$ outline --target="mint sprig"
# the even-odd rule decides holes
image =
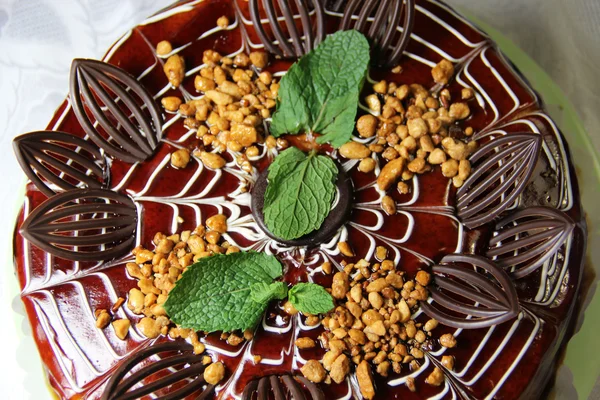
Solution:
[[[282,267],[277,258],[271,255],[251,251],[217,255],[203,258],[188,268],[170,292],[164,306],[170,319],[181,327],[207,332],[243,330],[256,327],[271,300],[283,300],[289,295],[289,299],[299,311],[312,314],[326,313],[334,307],[332,298],[323,287],[310,283],[300,283],[293,286],[288,292],[288,286],[285,282],[273,281],[282,275]]]
[[[280,154],[269,167],[268,182],[264,198],[263,214],[265,223],[273,234],[285,240],[290,240],[298,238],[320,228],[330,211],[335,194],[335,182],[338,171],[336,165],[329,157],[318,155],[314,152],[307,155],[295,147],[291,147]]]
[[[216,255],[204,258],[189,267],[169,294],[164,306],[171,320],[182,327],[206,332],[242,330],[254,327],[260,319],[266,308],[270,299],[286,297],[282,290],[270,286],[274,280],[282,275],[282,266],[275,257],[263,253],[249,252],[240,252],[227,255]],[[266,284],[266,289],[254,285]]]
[[[339,32],[329,36],[318,47],[301,58],[290,68],[280,83],[278,105],[270,126],[271,133],[276,137],[286,134],[295,134],[303,132],[323,134],[317,139],[318,143],[331,143],[336,149],[351,139],[358,106],[359,94],[363,85],[370,58],[369,43],[361,33],[351,30]]]
[[[294,306],[298,310],[304,313],[313,314],[319,314],[328,312],[334,308],[333,298],[322,286],[311,283],[298,283],[289,290],[288,295],[288,299]]]

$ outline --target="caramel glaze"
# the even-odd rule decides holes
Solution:
[[[417,10],[414,32],[424,40],[462,61],[455,67],[460,75],[462,68],[468,68],[469,76],[461,75],[468,85],[476,81],[490,98],[471,103],[472,115],[462,126],[472,126],[476,132],[500,127],[507,132],[540,130],[550,151],[542,153],[522,201],[523,206],[539,204],[557,206],[569,171],[572,188],[572,207],[566,212],[577,223],[570,253],[566,255],[569,266],[557,296],[550,306],[533,305],[540,281],[541,270],[515,282],[524,316],[506,345],[479,379],[472,379],[495,352],[515,321],[510,321],[497,326],[462,380],[474,382],[467,386],[451,374],[446,374],[449,383],[462,398],[485,398],[500,381],[530,337],[535,322],[532,313],[543,320],[527,351],[496,394],[496,398],[536,398],[550,374],[557,352],[566,339],[565,332],[575,308],[585,244],[585,230],[573,167],[560,153],[561,136],[556,136],[550,121],[535,113],[542,107],[538,98],[484,34],[458,18],[443,5],[419,0],[416,5],[437,17],[442,23]],[[24,241],[18,232],[25,215],[47,198],[29,183],[26,204],[18,219],[14,242],[15,268],[22,290],[22,297],[51,386],[61,398],[99,398],[108,379],[128,355],[154,343],[131,331],[126,341],[119,341],[110,328],[101,332],[94,327],[93,310],[111,307],[118,296],[125,296],[137,282],[126,273],[124,259],[103,263],[73,262],[50,256]],[[108,61],[139,77],[154,63],[155,67],[139,80],[152,94],[157,93],[168,84],[162,69],[163,60],[156,57],[153,49],[160,40],[170,40],[174,48],[193,42],[179,53],[185,58],[188,69],[202,64],[202,52],[210,48],[227,55],[245,46],[243,31],[253,43],[261,43],[251,27],[241,25],[195,40],[215,25],[218,17],[225,15],[235,22],[234,8],[230,0],[208,0],[167,18],[136,27],[116,48]],[[417,207],[454,206],[455,190],[437,169],[419,178],[419,195],[413,205],[414,230],[403,246],[399,268],[411,275],[429,265],[414,254],[419,253],[435,262],[457,249],[459,224],[448,216],[419,212]],[[209,346],[208,351],[225,363],[229,381],[240,395],[247,382],[261,376],[298,371],[291,344],[297,332],[298,321],[294,320],[288,333],[272,333],[259,326],[254,341],[234,348],[220,341],[217,334],[208,335],[205,343],[239,354],[235,356],[220,356]],[[420,399],[441,393],[443,388],[425,384],[424,379],[438,362],[433,353],[438,349],[437,344],[426,351],[432,362],[416,381],[417,392],[410,392],[405,385],[390,386],[382,378],[377,378],[377,399]],[[140,241],[148,248],[155,232],[171,232],[173,209],[167,204],[142,200]],[[406,55],[402,61],[403,72],[399,74],[373,68],[370,72],[372,78],[434,87],[429,66]],[[163,197],[178,194],[192,177],[195,169],[176,170],[168,165],[155,177],[147,196]],[[156,167],[175,148],[163,139],[152,157],[136,167],[121,191],[137,193],[144,188]],[[462,371],[489,330],[477,329],[460,332],[457,347],[446,352],[456,358],[455,371]],[[306,260],[311,256],[295,250],[278,256],[285,266],[284,280],[291,283],[307,279]],[[83,137],[84,132],[66,101],[47,126]],[[482,254],[491,233],[490,225],[463,233],[463,251]],[[399,239],[406,233],[408,218],[400,213],[386,218],[378,236]],[[238,188],[239,178],[226,171],[206,197],[225,196]],[[412,39],[406,50],[436,64],[442,58],[434,49]],[[359,259],[365,255],[370,241],[354,227],[348,226],[349,239]],[[111,188],[120,183],[132,165],[113,159],[110,166]],[[266,325],[283,326],[288,319],[278,304],[273,304],[265,318]],[[193,208],[182,206],[179,212],[184,221],[176,230],[194,229],[197,223]],[[175,142],[187,132],[180,120],[163,130],[163,138]],[[247,348],[266,359],[284,358],[280,365],[256,364],[243,356]],[[349,219],[356,224],[373,224],[373,214],[355,207]],[[373,182],[373,175],[362,174],[354,168],[349,172],[355,188],[361,188]],[[215,172],[205,170],[188,191],[198,194],[210,181]],[[336,398],[346,393],[347,385],[321,385],[326,398]],[[355,203],[377,200],[377,193],[371,189],[355,190]],[[339,27],[339,17],[328,14],[325,25],[330,33]],[[303,359],[322,356],[324,349],[300,350]],[[203,218],[216,214],[217,207],[199,203]],[[448,87],[453,98],[460,98],[461,85],[454,80]],[[133,327],[140,318],[124,308],[117,315],[131,319]],[[274,61],[269,68],[278,71],[289,68],[290,62]],[[317,272],[313,277],[316,282],[328,286],[331,278]],[[196,95],[191,75],[182,83],[185,90]],[[197,146],[197,140],[193,134],[182,143],[191,150]],[[391,192],[397,202],[408,202],[413,196]],[[240,234],[230,234],[243,247],[252,243]],[[321,332],[321,327],[301,333],[316,339]],[[245,0],[238,2],[246,19],[250,20]],[[227,398],[227,387],[218,386],[217,397]],[[505,80],[504,85],[491,73],[489,65]],[[257,164],[259,171],[268,166],[269,158]],[[179,90],[169,89],[164,95],[182,95]],[[455,330],[440,326],[437,335]],[[463,39],[445,29],[444,24],[453,28]],[[250,214],[249,207],[241,206],[242,215]],[[549,158],[559,166],[552,171]],[[514,98],[506,94],[507,86],[514,94]],[[399,376],[410,373],[406,367]],[[170,340],[161,336],[157,342]]]

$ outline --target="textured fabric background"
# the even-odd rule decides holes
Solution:
[[[126,29],[135,25],[145,17],[169,4],[172,0],[0,0],[0,169],[2,176],[0,195],[1,224],[0,231],[0,253],[3,257],[0,267],[0,314],[4,319],[0,332],[2,351],[0,385],[3,399],[48,399],[37,352],[30,337],[23,337],[28,328],[17,293],[17,285],[12,273],[11,250],[14,215],[22,201],[22,188],[25,178],[14,159],[11,145],[12,137],[28,131],[43,129],[67,92],[69,66],[74,57],[99,57]],[[447,0],[452,4],[484,20],[508,36],[538,62],[561,87],[573,103],[592,138],[595,148],[600,150],[600,96],[600,0]],[[572,391],[565,389],[561,398],[572,398]],[[561,375],[558,381],[570,379]]]

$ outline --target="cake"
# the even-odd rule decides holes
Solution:
[[[15,269],[30,323],[53,393],[60,398],[120,399],[131,398],[316,398],[497,398],[539,398],[552,376],[578,305],[586,229],[574,171],[565,140],[532,88],[487,35],[439,0],[333,1],[205,0],[176,2],[124,34],[100,61],[77,59],[72,64],[70,93],[44,131],[23,134],[14,140],[16,156],[30,180],[14,238]],[[242,263],[249,254],[278,260],[289,299],[275,296],[252,328],[202,333],[178,323],[172,297],[185,278],[216,260],[235,259]],[[370,58],[347,56],[346,61],[360,68],[371,65],[364,83],[334,99],[361,99],[350,115],[353,133],[342,140],[324,131],[276,136],[284,108],[290,104],[288,69],[301,72],[355,47],[338,49],[342,42],[370,44]],[[314,173],[334,176],[317,182],[333,194],[317,226],[285,238],[277,215],[290,215],[285,206],[273,212],[273,162],[296,149],[320,162]],[[292,300],[291,292],[302,281],[324,286],[335,307],[323,312],[306,312]],[[322,198],[290,214],[300,227],[316,217]],[[320,77],[314,72],[303,79],[338,79],[334,64]],[[295,128],[298,105],[284,120],[286,129]],[[294,64],[319,52],[320,60]]]

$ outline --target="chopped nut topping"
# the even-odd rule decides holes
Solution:
[[[169,41],[163,40],[158,43],[156,47],[156,51],[157,55],[162,56],[164,56],[172,52],[173,49],[171,44]]]
[[[203,151],[199,155],[202,162],[206,167],[213,169],[220,169],[224,167],[226,163],[224,159],[220,155]]]
[[[450,348],[451,348],[455,347],[457,343],[456,339],[452,334],[448,333],[443,335],[439,338],[439,340],[440,344],[445,347]]]
[[[180,86],[185,76],[185,65],[183,57],[176,55],[171,55],[167,60],[163,68],[166,76],[172,86],[176,88]]]
[[[437,386],[441,385],[444,381],[444,377],[443,373],[440,368],[436,367],[435,367],[433,371],[426,379],[425,382],[430,385]]]
[[[444,59],[437,64],[432,70],[432,75],[435,82],[441,84],[447,84],[454,73],[454,69],[453,64],[449,61]]]
[[[189,150],[185,149],[179,149],[171,154],[171,165],[177,168],[181,169],[185,168],[188,164],[190,160],[190,154]]]
[[[228,27],[229,23],[229,19],[225,16],[221,16],[217,21],[217,26],[222,28],[224,29]]]
[[[354,255],[354,253],[350,246],[347,242],[339,242],[337,247],[344,256],[349,257],[353,257]]]
[[[322,365],[316,360],[309,360],[301,369],[302,374],[310,381],[315,383],[319,383],[323,381],[326,376],[326,372]]]
[[[124,340],[126,340],[125,339],[127,335],[131,324],[129,320],[127,319],[119,319],[112,322],[112,323],[115,333],[119,339]]]
[[[295,345],[300,349],[315,348],[316,344],[314,340],[308,337],[301,337],[303,338],[299,338],[295,341]]]
[[[182,100],[180,98],[173,96],[169,96],[161,99],[161,103],[163,106],[167,111],[176,112],[182,104]]]
[[[225,375],[225,369],[224,365],[220,362],[216,362],[209,365],[205,370],[203,375],[205,380],[208,384],[215,385],[219,383],[223,379]]]
[[[362,159],[370,156],[371,152],[366,146],[357,142],[351,141],[339,147],[339,151],[342,156],[349,159]]]
[[[111,320],[111,315],[105,310],[97,310],[96,314],[96,327],[100,329],[103,329],[107,327]]]

